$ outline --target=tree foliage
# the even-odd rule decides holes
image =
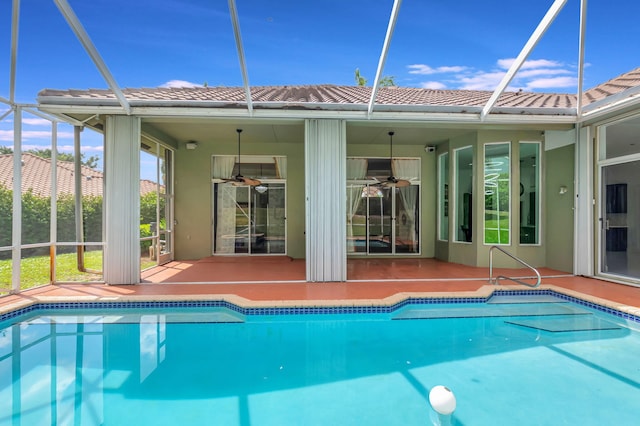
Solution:
[[[379,84],[380,87],[389,87],[396,86],[395,76],[385,76],[380,79]],[[356,68],[355,73],[355,81],[358,86],[366,86],[368,80],[360,73],[359,68]]]
[[[50,241],[51,205],[50,197],[41,197],[28,190],[22,194],[22,244],[46,243]],[[83,229],[83,240],[89,242],[103,242],[103,200],[101,196],[83,196],[82,201]],[[57,242],[73,242],[81,240],[76,235],[75,204],[74,196],[70,194],[59,195],[56,203],[57,211]],[[13,191],[0,184],[0,247],[12,246],[12,219]],[[145,231],[150,228],[149,224],[156,221],[156,209],[157,195],[154,191],[140,197],[141,229],[142,236],[151,236],[142,231],[143,226]],[[49,253],[48,247],[23,249],[23,256],[45,255]],[[75,246],[58,246],[57,251],[62,253],[75,251]],[[11,258],[11,251],[2,251],[0,255],[0,259]],[[163,198],[161,198],[161,208],[164,208]]]
[[[359,68],[356,68],[355,73],[355,81],[358,86],[366,86],[367,82],[367,79],[360,74]]]

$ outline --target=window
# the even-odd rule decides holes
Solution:
[[[493,143],[484,145],[484,171],[483,175],[484,181],[484,244],[510,244],[510,143]]]
[[[438,158],[438,228],[438,239],[446,242],[449,238],[449,153],[443,153]]]
[[[520,156],[520,176],[519,193],[520,199],[519,203],[520,209],[520,244],[539,244],[540,196],[540,142],[521,142],[519,146]]]
[[[455,204],[455,221],[454,225],[455,233],[455,241],[460,242],[472,242],[473,229],[472,225],[473,207],[473,148],[469,146],[463,148],[455,149],[454,154],[455,185],[456,185],[454,194]]]

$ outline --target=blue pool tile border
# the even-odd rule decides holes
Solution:
[[[141,301],[119,302],[41,302],[9,312],[0,315],[0,323],[25,314],[47,310],[116,309],[183,308],[225,308],[237,313],[248,316],[306,315],[341,314],[387,314],[410,305],[463,304],[474,304],[485,303],[494,296],[520,296],[549,295],[619,317],[628,320],[640,323],[640,316],[632,314],[567,295],[549,289],[535,290],[496,290],[488,297],[451,297],[431,298],[411,297],[392,305],[384,306],[316,306],[294,307],[242,307],[226,301],[217,300],[209,301]]]

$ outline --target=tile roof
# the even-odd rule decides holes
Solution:
[[[311,86],[267,86],[251,88],[252,102],[256,104],[334,104],[367,106],[370,99],[372,88],[360,86],[315,85]],[[488,91],[459,90],[438,90],[402,87],[382,87],[378,90],[375,107],[394,106],[436,106],[483,107],[493,93]],[[227,107],[244,107],[245,93],[243,87],[199,87],[197,88],[157,88],[123,89],[126,98],[133,105],[168,102],[176,106],[183,102],[220,103]],[[567,108],[575,107],[575,96],[562,94],[506,92],[498,99],[497,107],[546,108],[550,107]],[[117,99],[111,91],[106,89],[72,90],[45,89],[39,93],[40,103],[46,103],[45,98],[54,97],[59,99],[74,100],[80,103],[87,101],[93,105],[117,105]]]
[[[28,153],[22,153],[22,192],[32,191],[36,195],[46,197],[50,196],[51,190],[51,160]],[[104,184],[103,172],[82,165],[82,195],[102,196]],[[74,194],[74,163],[66,161],[58,161],[57,178],[57,195]],[[13,154],[1,154],[0,159],[0,185],[12,190],[13,180]],[[156,190],[156,184],[148,180],[140,180],[140,194],[145,194]]]
[[[251,88],[251,95],[254,108],[307,109],[327,109],[362,110],[367,108],[373,88],[362,86],[342,86],[325,84],[300,86],[260,86]],[[440,90],[404,87],[379,87],[374,108],[379,111],[389,110],[398,111],[442,111],[448,107],[457,112],[477,112],[484,106],[492,95],[492,91],[466,90]],[[212,87],[160,88],[123,89],[123,93],[132,106],[140,106],[245,108],[246,103],[244,87]],[[503,92],[495,105],[496,111],[561,115],[569,114],[568,110],[576,107],[576,94],[525,92]],[[109,89],[67,90],[45,89],[38,94],[40,105],[57,104],[107,106],[119,105],[116,97]],[[628,90],[640,86],[640,67],[584,92],[585,105]]]
[[[583,100],[586,104],[598,101],[636,87],[640,87],[640,67],[635,69],[614,78],[608,81],[586,91],[583,96]]]

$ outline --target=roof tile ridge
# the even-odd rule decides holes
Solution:
[[[613,82],[620,80],[628,76],[633,75],[637,73],[640,73],[640,67],[631,70],[623,73],[604,82],[590,88],[585,91],[586,92],[603,87],[609,85]],[[636,80],[640,78],[640,76],[639,77],[635,77],[632,79]]]

